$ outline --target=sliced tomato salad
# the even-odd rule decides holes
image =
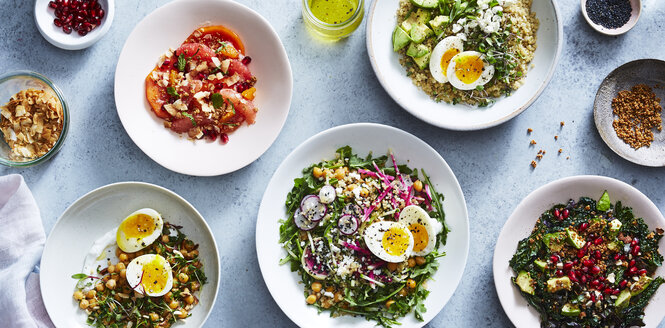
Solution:
[[[238,35],[223,26],[207,26],[195,30],[176,50],[170,49],[160,57],[156,66],[145,79],[147,101],[156,115],[165,121],[163,125],[177,133],[186,133],[192,139],[206,138],[214,141],[219,137],[224,144],[228,141],[228,133],[235,131],[244,123],[250,125],[254,123],[258,109],[254,103],[256,78],[248,67],[252,59],[245,55],[245,49]]]

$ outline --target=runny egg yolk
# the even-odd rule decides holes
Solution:
[[[413,223],[409,226],[409,230],[413,236],[414,240],[414,244],[413,251],[418,252],[422,251],[428,245],[429,241],[429,236],[426,228],[421,224],[417,223]]]
[[[394,256],[398,256],[404,254],[407,250],[409,246],[409,233],[402,228],[398,227],[392,227],[384,233],[382,240],[382,245],[384,250],[390,255]]]
[[[456,55],[460,53],[460,50],[455,48],[451,48],[446,51],[441,58],[441,63],[442,72],[444,76],[447,76],[447,69],[449,65],[452,58]]]
[[[479,79],[483,72],[484,66],[484,62],[479,56],[469,55],[466,56],[462,55],[456,59],[455,73],[458,79],[465,84],[469,84],[474,82]]]
[[[164,290],[168,280],[169,274],[165,267],[164,261],[159,258],[160,257],[155,257],[153,260],[143,265],[143,274],[142,278],[141,283],[145,291],[152,294],[157,293]]]
[[[139,239],[144,238],[150,235],[154,232],[155,228],[155,223],[152,217],[146,214],[139,213],[129,217],[120,224],[119,230],[123,232],[126,238],[135,238]]]

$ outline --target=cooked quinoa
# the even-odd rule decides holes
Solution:
[[[532,0],[515,0],[512,5],[503,8],[503,13],[500,33],[507,25],[509,29],[509,35],[506,40],[508,57],[515,58],[514,65],[503,78],[499,79],[496,74],[481,90],[460,90],[455,88],[449,83],[439,83],[432,77],[429,68],[420,69],[406,53],[406,47],[398,51],[400,55],[400,63],[407,69],[407,75],[412,79],[414,84],[436,101],[443,101],[454,104],[461,103],[472,105],[485,106],[491,104],[494,98],[510,94],[524,83],[524,77],[528,71],[529,65],[533,58],[536,48],[537,33],[539,22],[535,15],[531,10]],[[409,0],[400,0],[400,7],[397,12],[397,21],[398,25],[407,19],[408,15],[417,9]],[[448,36],[454,35],[451,22],[446,28],[444,32],[439,38],[433,37],[427,39],[422,43],[432,50],[440,40]],[[476,40],[469,38],[464,44],[464,50],[472,50],[477,51],[478,47]]]

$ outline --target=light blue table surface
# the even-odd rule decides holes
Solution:
[[[238,0],[260,13],[273,25],[285,46],[293,68],[294,90],[291,110],[283,130],[271,148],[258,160],[244,169],[224,176],[203,178],[186,176],[168,171],[151,160],[136,147],[124,130],[116,113],[113,90],[116,62],[122,46],[135,25],[150,12],[167,2],[163,0],[117,0],[115,19],[109,33],[93,47],[79,51],[65,51],[50,45],[38,32],[32,15],[34,0],[0,0],[0,73],[20,69],[32,70],[48,76],[64,91],[71,109],[71,125],[66,143],[58,155],[47,163],[27,169],[0,168],[0,174],[20,173],[24,176],[40,207],[45,229],[48,233],[61,213],[76,199],[94,188],[120,181],[143,181],[160,185],[175,191],[192,203],[208,221],[218,242],[221,259],[222,278],[218,301],[205,327],[288,327],[293,325],[274,302],[262,280],[255,251],[255,222],[261,197],[273,172],[286,155],[307,138],[330,127],[355,122],[377,122],[401,128],[421,138],[440,152],[457,176],[466,197],[471,230],[470,251],[464,277],[450,301],[428,326],[435,327],[512,327],[499,303],[492,276],[492,255],[497,236],[506,219],[522,198],[539,186],[562,177],[584,174],[606,175],[628,182],[647,195],[661,210],[665,210],[665,169],[642,167],[628,162],[613,153],[601,140],[593,122],[593,99],[600,81],[617,66],[638,58],[665,58],[665,1],[643,0],[642,17],[635,28],[624,36],[608,37],[594,32],[583,19],[577,0],[558,0],[565,36],[562,54],[552,81],[539,99],[523,114],[498,127],[476,132],[453,132],[434,127],[420,121],[400,108],[380,86],[371,68],[365,45],[365,23],[348,39],[335,44],[323,44],[315,41],[304,28],[298,0]],[[529,165],[540,148],[548,152],[534,171]],[[531,138],[538,142],[535,148],[529,145]],[[534,130],[530,137],[526,132],[528,127]],[[560,121],[566,122],[560,131]]]

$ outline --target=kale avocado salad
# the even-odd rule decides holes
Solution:
[[[624,207],[620,201],[612,206],[608,193],[604,192],[598,201],[585,197],[554,206],[540,216],[530,236],[520,241],[510,264],[516,275],[512,280],[528,303],[541,314],[541,327],[621,327],[644,326],[644,309],[653,295],[664,281],[662,277],[654,276],[655,270],[662,265],[663,257],[658,250],[658,242],[663,236],[663,229],[650,230],[642,218],[636,218],[630,207]]]
[[[385,327],[399,324],[398,319],[413,311],[416,318],[423,321],[424,301],[429,293],[425,283],[439,268],[438,258],[446,255],[438,247],[445,244],[448,232],[443,209],[443,196],[435,190],[424,170],[418,171],[397,163],[392,153],[374,158],[371,153],[363,158],[355,155],[348,145],[337,150],[335,159],[310,165],[302,171],[302,177],[295,179],[293,187],[286,200],[286,219],[280,221],[280,243],[288,254],[279,264],[289,264],[292,271],[298,272],[304,287],[304,302],[314,307],[320,312],[329,311],[332,317],[344,315],[361,316]]]

